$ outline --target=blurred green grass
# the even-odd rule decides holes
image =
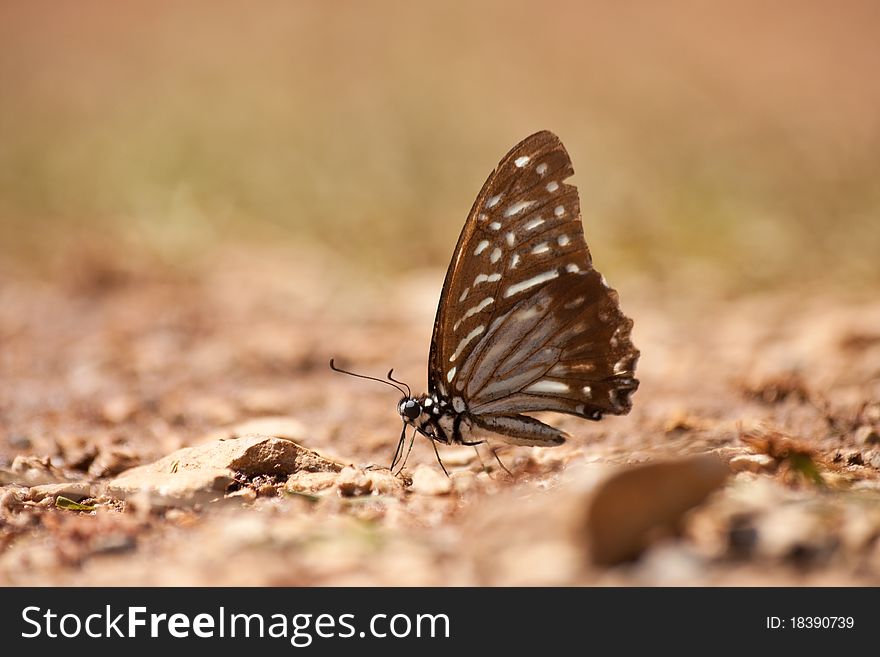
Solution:
[[[562,136],[574,160],[588,240],[600,267],[660,281],[718,282],[732,289],[817,284],[870,289],[880,281],[880,16],[880,6],[869,2],[695,3],[495,2],[433,4],[390,2],[171,3],[3,3],[0,11],[0,257],[36,265],[95,240],[179,263],[225,243],[290,244],[291,252],[316,246],[361,266],[391,273],[447,263],[458,232],[481,183],[503,153],[525,135],[547,127]]]

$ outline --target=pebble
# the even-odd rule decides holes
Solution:
[[[412,477],[413,482],[411,488],[412,492],[418,494],[435,496],[449,494],[452,490],[452,480],[433,466],[424,465],[420,465],[415,471]]]
[[[336,484],[340,495],[344,497],[350,497],[371,494],[373,483],[371,479],[364,471],[354,467],[350,466],[345,468],[339,473]]]
[[[766,454],[741,454],[730,459],[729,464],[732,471],[736,473],[745,472],[759,473],[772,471],[775,467],[775,460],[770,456]]]
[[[866,445],[880,444],[880,433],[873,427],[869,425],[864,425],[855,430],[854,437],[856,443]]]
[[[40,485],[32,487],[28,490],[27,498],[33,501],[38,502],[48,498],[52,500],[60,495],[68,498],[74,501],[78,501],[92,496],[91,485],[89,482],[66,482],[68,483],[48,484]]]

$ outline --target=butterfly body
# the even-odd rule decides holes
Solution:
[[[584,237],[577,189],[564,181],[574,173],[568,153],[557,136],[545,130],[524,139],[504,157],[486,181],[469,214],[448,268],[435,321],[429,360],[428,394],[404,399],[398,409],[405,424],[434,441],[447,444],[475,444],[493,438],[510,444],[550,446],[565,442],[565,433],[526,414],[550,410],[597,421],[607,414],[626,414],[631,408],[630,396],[639,386],[634,374],[639,352],[629,340],[633,322],[620,311],[617,294],[594,268]]]
[[[475,415],[470,413],[460,398],[454,398],[451,404],[436,392],[415,397],[402,399],[398,406],[399,413],[405,423],[427,438],[446,445],[477,445],[493,437],[512,444],[547,446],[562,444],[566,436],[558,430],[527,416],[511,415]]]

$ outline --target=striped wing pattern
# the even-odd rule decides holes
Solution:
[[[632,321],[620,311],[617,294],[594,268],[584,237],[577,188],[564,182],[574,173],[570,159],[559,138],[547,131],[530,136],[511,150],[488,178],[476,200],[459,239],[445,281],[434,326],[429,365],[429,388],[459,407],[464,406],[476,424],[517,444],[544,444],[562,441],[564,433],[519,413],[554,411],[599,420],[603,414],[626,414],[631,408],[630,394],[639,387],[634,375],[639,353],[630,340]]]

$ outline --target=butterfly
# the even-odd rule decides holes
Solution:
[[[607,414],[622,415],[631,410],[631,395],[640,385],[634,374],[640,353],[630,340],[633,321],[620,310],[618,296],[592,264],[591,254],[584,239],[577,188],[565,182],[574,173],[570,158],[559,138],[547,130],[529,136],[507,153],[487,179],[475,201],[458,240],[444,282],[434,324],[430,349],[427,393],[414,397],[408,385],[387,375],[404,396],[397,405],[404,426],[392,463],[392,470],[402,457],[407,428],[414,428],[410,449],[417,433],[429,438],[433,445],[477,445],[494,439],[512,445],[549,447],[562,444],[568,436],[562,431],[531,417],[531,413],[550,411],[597,421]]]

